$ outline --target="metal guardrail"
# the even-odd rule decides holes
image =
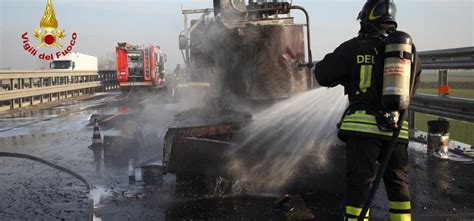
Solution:
[[[474,47],[464,47],[460,48],[444,49],[437,50],[423,51],[418,53],[418,55],[422,58],[429,58],[433,59],[442,58],[452,58],[467,57],[471,57],[471,59],[474,55]]]
[[[0,70],[0,80],[20,79],[39,78],[45,78],[62,77],[71,76],[69,77],[91,76],[97,76],[99,72],[95,71],[62,71],[40,70]]]
[[[95,81],[93,82],[77,83],[73,84],[63,85],[57,85],[45,87],[27,88],[28,89],[14,90],[4,91],[0,93],[0,100],[4,100],[2,101],[29,97],[40,96],[46,94],[51,94],[79,90],[83,89],[94,88],[100,86],[100,82]]]
[[[0,71],[0,110],[14,109],[46,102],[56,100],[92,93],[102,84],[98,79],[98,75],[97,71],[66,71],[36,70],[34,71]]]
[[[101,83],[100,90],[102,91],[106,91],[116,89],[119,87],[117,80],[117,71],[115,70],[99,70],[98,73],[98,79]]]
[[[468,69],[474,69],[474,47],[466,47],[462,48],[458,48],[438,50],[426,51],[418,53],[422,61],[423,69],[447,69],[451,70]]]
[[[469,99],[453,97],[442,97],[435,95],[421,94],[417,94],[411,101],[410,106],[410,110],[412,111],[434,115],[474,123],[474,99]]]
[[[415,112],[425,113],[442,117],[474,123],[474,99],[458,98],[449,96],[448,70],[455,70],[474,69],[474,47],[466,47],[464,48],[459,48],[439,50],[426,51],[418,53],[422,61],[422,66],[424,70],[433,70],[438,69],[439,71],[438,95],[416,94],[410,104],[409,112],[410,124],[410,129],[414,129]]]

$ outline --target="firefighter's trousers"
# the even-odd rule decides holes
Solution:
[[[376,161],[382,162],[383,158],[389,146],[389,141],[370,138],[352,136],[347,138],[346,153],[347,168],[346,171],[346,201],[345,214],[346,220],[356,220],[360,214],[363,206],[368,197],[371,186],[375,178],[377,166]],[[408,185],[408,165],[409,163],[407,149],[407,144],[398,143],[395,148],[390,159],[383,178],[388,197],[390,209],[390,220],[395,221],[411,221],[411,209]],[[366,214],[367,219],[370,213]]]

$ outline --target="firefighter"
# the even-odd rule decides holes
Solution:
[[[394,130],[398,121],[387,108],[382,101],[384,90],[384,74],[387,55],[386,51],[387,39],[392,33],[397,33],[396,6],[392,0],[369,0],[363,7],[358,17],[361,26],[358,36],[341,44],[334,52],[326,55],[323,60],[317,63],[315,69],[315,76],[320,86],[331,87],[338,85],[344,86],[350,104],[338,126],[339,130],[338,136],[346,143],[346,186],[345,209],[345,220],[357,220],[368,197],[371,185],[374,180],[376,172],[376,161],[380,162],[385,154]],[[404,122],[398,140],[383,177],[389,201],[391,221],[411,221],[411,208],[407,176],[409,163],[407,150],[408,138],[407,122]],[[416,49],[412,53],[406,52],[398,53],[396,61],[409,60],[411,68],[407,75],[411,82],[415,82],[412,88],[416,89],[421,71],[421,65],[416,55]],[[365,216],[368,221],[370,210]],[[415,47],[411,42],[408,48]]]
[[[181,65],[179,64],[177,64],[172,77],[171,75],[169,78],[170,81],[168,85],[170,86],[170,92],[172,96],[174,96],[176,92],[176,88],[179,83],[180,83],[181,71]]]

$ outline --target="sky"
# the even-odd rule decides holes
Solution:
[[[212,8],[212,0],[58,0],[53,0],[53,5],[60,28],[64,29],[67,35],[62,42],[66,46],[73,32],[77,33],[77,42],[73,50],[82,53],[96,56],[100,59],[114,57],[116,42],[129,42],[134,44],[159,45],[168,56],[168,68],[173,68],[177,64],[183,62],[178,46],[178,35],[183,29],[183,17],[180,9]],[[397,18],[399,25],[399,29],[410,33],[419,51],[472,46],[474,45],[474,0],[395,0],[398,10]],[[30,42],[35,45],[37,41],[33,37],[33,31],[38,28],[40,20],[43,15],[47,0],[0,0],[0,70],[9,69],[37,69],[47,63],[29,54],[23,49],[22,34],[28,32]],[[359,24],[356,18],[366,0],[293,0],[293,4],[305,7],[310,13],[313,59],[318,60],[335,49],[341,43],[357,35]],[[304,23],[304,17],[301,12],[296,11],[292,13],[297,23]],[[52,52],[57,50],[42,48],[41,52]]]

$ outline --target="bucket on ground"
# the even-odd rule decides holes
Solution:
[[[430,155],[434,154],[438,155],[442,158],[449,158],[448,154],[449,148],[449,123],[447,120],[440,118],[440,119],[427,122],[428,126],[428,134],[427,138],[428,154]]]

